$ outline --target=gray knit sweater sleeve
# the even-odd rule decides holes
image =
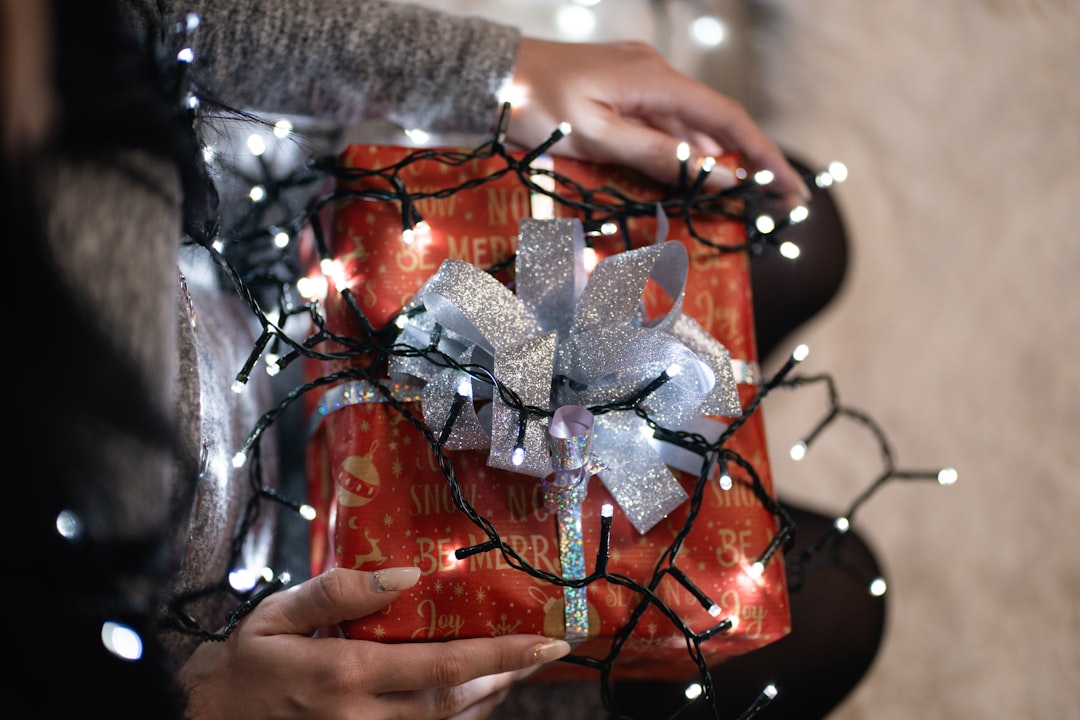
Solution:
[[[476,17],[449,14],[427,7],[383,0],[169,0],[161,3],[175,19],[191,11],[199,14],[201,22],[192,39],[195,58],[191,74],[203,90],[235,107],[263,112],[309,116],[345,125],[378,118],[435,132],[485,133],[498,119],[498,90],[513,72],[520,36],[518,29]]]

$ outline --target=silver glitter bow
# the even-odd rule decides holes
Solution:
[[[678,241],[664,241],[604,258],[589,274],[584,263],[585,242],[579,219],[525,219],[521,220],[514,291],[480,269],[459,259],[447,259],[404,308],[398,342],[422,350],[433,346],[465,368],[461,371],[424,357],[391,357],[391,380],[423,383],[421,406],[426,424],[444,435],[446,449],[489,449],[488,465],[541,477],[549,474],[548,419],[517,408],[538,408],[545,413],[564,405],[606,407],[635,397],[664,374],[667,379],[641,401],[640,406],[656,424],[674,430],[704,415],[737,416],[741,410],[729,352],[681,309],[689,263],[685,247]],[[654,446],[652,429],[632,409],[596,413],[592,436],[593,451],[600,462],[596,473],[636,529],[644,534],[688,497]],[[645,318],[642,299],[650,279],[672,298],[671,309],[657,318]],[[496,378],[506,391],[499,390],[491,380]],[[518,402],[507,403],[512,392]]]

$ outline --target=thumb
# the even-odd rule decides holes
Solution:
[[[322,628],[369,615],[385,607],[403,591],[414,586],[419,579],[420,569],[415,567],[397,567],[371,572],[334,568],[299,585],[271,596],[262,602],[249,616],[246,623],[248,632],[264,635],[294,634],[309,636]]]

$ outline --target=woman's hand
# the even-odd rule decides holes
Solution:
[[[675,153],[680,142],[688,142],[693,162],[727,152],[740,152],[754,171],[768,169],[776,175],[772,186],[790,205],[808,201],[810,196],[805,185],[778,148],[753,121],[740,104],[670,66],[655,49],[641,42],[607,43],[569,43],[526,38],[521,41],[513,84],[524,97],[513,105],[507,139],[527,149],[541,144],[561,122],[569,122],[573,131],[552,149],[552,153],[634,168],[658,180],[671,183],[677,180],[680,166]],[[727,169],[717,164],[706,185],[714,189],[732,186],[736,179]]]
[[[360,618],[380,610],[419,579],[418,568],[394,568],[371,573],[337,568],[263,600],[224,642],[204,642],[181,669],[180,678],[189,695],[189,715],[193,720],[293,718],[380,720],[393,718],[475,720],[487,717],[517,679],[571,651],[566,642],[535,635],[520,635],[435,642],[388,644],[315,634],[344,620]]]

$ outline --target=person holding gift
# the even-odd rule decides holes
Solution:
[[[172,0],[108,2],[2,0],[1,111],[5,215],[40,296],[48,298],[48,316],[16,310],[19,344],[36,349],[35,383],[16,383],[16,406],[30,413],[17,424],[16,522],[5,524],[5,537],[18,552],[14,589],[7,604],[17,652],[12,686],[53,684],[33,701],[40,715],[96,709],[112,717],[264,718],[268,717],[481,718],[490,714],[517,679],[570,651],[566,642],[533,636],[394,645],[343,640],[323,630],[378,610],[419,579],[415,568],[390,568],[372,574],[338,569],[276,593],[230,617],[226,591],[198,607],[206,613],[161,623],[160,607],[179,593],[215,586],[221,578],[220,549],[237,538],[250,488],[244,473],[214,461],[243,430],[265,394],[225,403],[214,392],[250,345],[236,299],[178,274],[182,245],[212,243],[218,220],[216,193],[201,159],[200,138],[191,125],[201,99],[208,105],[309,116],[345,125],[376,117],[432,130],[485,132],[497,116],[500,89],[511,79],[528,98],[513,110],[507,133],[512,144],[532,147],[562,121],[575,128],[558,152],[584,159],[633,167],[666,182],[677,176],[676,146],[686,140],[698,158],[738,150],[754,168],[773,171],[776,191],[794,202],[809,198],[797,172],[739,104],[671,68],[655,50],[641,43],[567,44],[527,38],[517,28],[394,2],[351,0],[330,6],[311,0]],[[226,640],[204,640],[231,620],[236,624]],[[735,178],[714,172],[709,182],[731,185]],[[254,535],[269,547],[273,532]]]

